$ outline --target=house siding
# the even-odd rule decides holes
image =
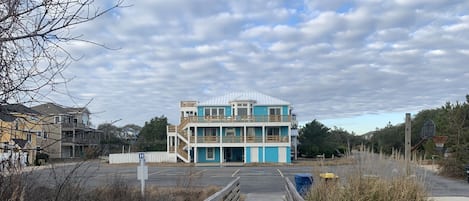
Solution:
[[[245,156],[245,162],[247,163],[251,163],[251,147],[246,147]]]
[[[279,162],[278,157],[279,159],[279,147],[265,147],[265,162],[270,163],[275,163]]]
[[[264,161],[264,156],[263,158],[264,154],[264,149],[263,147],[259,147],[258,150],[258,161],[259,163],[263,163]]]
[[[198,149],[197,147],[198,157],[198,162],[203,163],[216,163],[220,162],[220,149],[217,147],[213,147],[214,151],[214,158],[213,160],[209,159],[207,159],[206,155],[207,151],[207,147],[199,147]]]
[[[268,115],[268,107],[266,106],[254,106],[253,109],[253,115]]]

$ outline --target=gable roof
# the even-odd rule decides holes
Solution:
[[[43,104],[32,107],[33,109],[38,111],[44,114],[48,115],[55,114],[53,115],[62,114],[69,114],[86,112],[88,113],[90,112],[86,109],[88,108],[78,108],[66,107],[62,106],[52,103],[45,103],[47,104]]]
[[[234,93],[230,93],[223,96],[216,97],[200,103],[199,106],[219,106],[230,105],[230,102],[235,101],[255,101],[256,106],[257,105],[290,105],[290,103],[280,99],[257,92],[232,92]]]
[[[40,113],[36,111],[21,104],[10,104],[8,105],[0,105],[0,120],[8,122],[10,122],[14,121],[17,117],[16,118],[15,115],[12,114],[30,114],[35,115],[40,114]]]

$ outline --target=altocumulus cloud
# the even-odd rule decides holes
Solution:
[[[177,0],[129,1],[125,3],[132,6],[115,11],[73,31],[84,34],[85,38],[105,45],[116,50],[110,50],[82,43],[70,43],[69,48],[71,53],[83,58],[69,66],[65,75],[75,78],[67,85],[69,93],[77,97],[73,102],[68,98],[57,96],[53,99],[65,105],[82,105],[92,98],[90,110],[96,112],[93,121],[97,124],[122,118],[121,124],[132,123],[141,124],[153,117],[167,115],[171,123],[178,123],[178,100],[203,100],[233,91],[256,90],[288,101],[293,104],[300,121],[349,117],[366,114],[396,112],[436,107],[447,101],[462,100],[465,94],[469,93],[469,71],[467,67],[469,52],[469,15],[465,1],[408,1],[400,0],[346,1],[339,0],[323,1],[225,1],[205,0],[187,1]]]

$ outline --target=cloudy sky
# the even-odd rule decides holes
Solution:
[[[95,41],[105,45],[113,50],[79,42],[69,44],[71,53],[83,58],[73,63],[64,74],[74,79],[66,85],[73,98],[54,97],[61,104],[71,106],[82,106],[91,100],[88,108],[93,112],[92,121],[96,125],[121,119],[117,124],[121,126],[130,123],[142,125],[153,117],[165,115],[173,125],[178,123],[178,105],[180,100],[197,100],[202,101],[234,91],[256,91],[291,102],[300,122],[309,122],[315,118],[329,126],[338,126],[359,134],[384,126],[390,121],[394,124],[403,122],[406,112],[416,113],[421,110],[439,107],[448,101],[462,101],[469,92],[469,5],[467,1],[448,0],[380,0],[276,1],[242,0],[230,1],[208,0],[138,0],[126,0],[124,4],[132,6],[116,10],[84,26],[78,27],[72,31],[85,35],[84,39]]]

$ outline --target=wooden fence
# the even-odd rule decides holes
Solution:
[[[297,191],[294,184],[292,184],[288,177],[285,177],[285,181],[286,197],[285,195],[286,201],[304,201],[304,200],[301,196]]]
[[[231,182],[221,190],[217,192],[205,200],[206,201],[239,201],[240,199],[240,177],[237,177],[236,179]]]

